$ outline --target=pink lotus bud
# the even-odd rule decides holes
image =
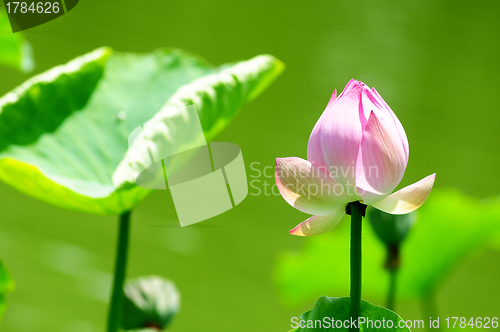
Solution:
[[[337,99],[335,90],[325,110],[316,124],[309,139],[307,153],[308,161],[298,158],[276,159],[276,181],[281,194],[295,208],[314,215],[291,231],[295,235],[314,235],[319,234],[335,226],[345,213],[345,207],[349,202],[358,201],[366,205],[371,205],[383,211],[394,214],[404,214],[415,210],[425,202],[434,182],[435,174],[428,177],[391,195],[390,194],[402,179],[408,162],[409,150],[408,141],[404,130],[399,120],[375,89],[371,89],[362,82],[351,80]]]

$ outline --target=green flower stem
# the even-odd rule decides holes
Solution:
[[[389,270],[389,286],[387,300],[387,306],[386,304],[387,309],[394,311],[395,303],[396,286],[397,282],[397,278],[398,270],[396,269],[393,269]]]
[[[350,315],[353,319],[357,320],[361,313],[361,268],[362,264],[361,253],[362,245],[361,241],[362,237],[362,215],[356,203],[350,203],[351,221],[351,241],[350,264],[351,273],[350,288]],[[350,332],[358,332],[360,327],[356,328],[351,327]]]
[[[123,295],[123,287],[125,278],[128,246],[129,238],[130,210],[120,215],[119,220],[119,233],[115,266],[114,278],[111,298],[108,319],[108,325],[107,332],[117,332],[120,328],[122,315]]]

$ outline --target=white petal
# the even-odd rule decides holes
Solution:
[[[393,214],[407,214],[419,208],[426,200],[434,184],[436,174],[433,174],[421,180],[398,191],[390,195],[384,199],[372,205],[374,207],[382,211]]]
[[[349,197],[343,193],[346,192],[341,185],[336,183],[329,173],[327,169],[323,167],[316,167],[308,161],[297,157],[292,157],[288,158],[276,158],[275,180],[279,190],[284,199],[291,205],[302,212],[318,215],[324,215],[330,212],[340,204],[349,202]]]
[[[318,235],[323,233],[331,229],[336,226],[345,214],[345,205],[341,205],[343,206],[338,207],[333,211],[323,216],[314,215],[300,224],[290,231],[290,234],[298,236],[309,236]]]

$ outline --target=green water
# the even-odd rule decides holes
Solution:
[[[496,81],[500,73],[500,2],[496,1],[305,1],[151,1],[147,2],[86,0],[59,19],[27,31],[26,36],[34,47],[38,73],[105,44],[122,51],[147,52],[161,46],[175,46],[201,55],[214,64],[248,58],[261,53],[272,53],[287,64],[286,72],[260,97],[245,107],[242,113],[216,140],[238,143],[251,176],[257,174],[249,165],[260,170],[274,165],[274,157],[305,156],[308,136],[334,89],[341,90],[350,78],[356,78],[376,88],[394,110],[405,127],[410,143],[410,162],[401,186],[412,183],[433,172],[437,173],[436,187],[454,186],[469,194],[481,197],[498,194],[500,99]],[[278,252],[287,249],[301,249],[304,239],[289,236],[287,231],[307,217],[276,195],[254,195],[258,189],[251,188],[248,198],[234,209],[203,223],[180,229],[169,192],[156,192],[134,211],[128,276],[159,274],[174,280],[182,294],[182,308],[170,331],[288,331],[291,318],[311,307],[312,303],[294,309],[281,303],[272,281],[272,271]],[[116,230],[116,218],[87,215],[57,209],[0,185],[0,255],[15,276],[17,291],[8,296],[9,303],[0,331],[90,332],[103,330],[111,279]],[[498,276],[500,260],[498,252],[491,251],[473,257],[461,267],[441,289],[437,297],[444,316],[477,316],[500,309]],[[0,94],[4,93],[26,80],[29,76],[0,67]],[[403,303],[398,311],[406,319],[420,318],[418,303]],[[274,181],[268,168],[268,178],[262,177],[254,185],[262,190]]]

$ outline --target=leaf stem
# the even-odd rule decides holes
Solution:
[[[386,307],[394,312],[395,304],[395,300],[397,284],[397,277],[399,269],[400,263],[400,244],[398,243],[387,244],[387,256],[385,264],[385,267],[389,274],[389,285],[388,290]]]
[[[386,304],[387,309],[394,311],[395,303],[395,296],[396,292],[397,278],[398,270],[396,269],[393,269],[389,270],[389,286],[387,300],[387,306]]]
[[[107,332],[116,332],[119,330],[121,323],[123,296],[123,288],[126,271],[127,255],[129,239],[129,228],[131,211],[127,211],[119,216],[119,231],[115,267],[113,284],[108,317],[108,325]]]
[[[353,320],[357,320],[360,316],[361,312],[361,269],[362,265],[361,254],[362,242],[361,244],[362,232],[362,215],[357,203],[355,202],[350,204],[351,220],[351,241],[350,264],[351,273],[350,288],[350,315]],[[359,332],[359,325],[357,328],[353,327],[349,328],[351,332]]]

